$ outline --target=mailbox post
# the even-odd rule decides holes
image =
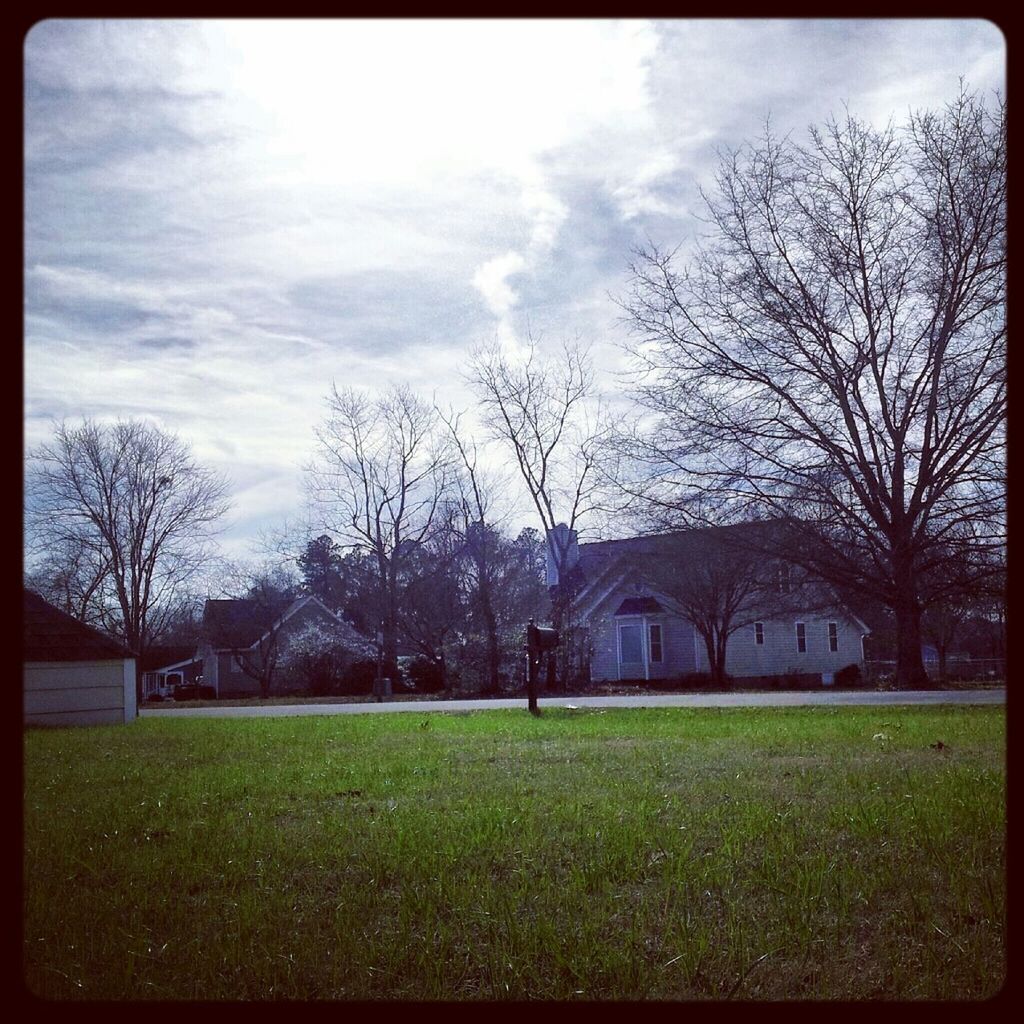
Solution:
[[[540,666],[543,655],[552,651],[559,645],[559,634],[555,629],[547,627],[539,627],[530,618],[526,632],[528,708],[531,714],[540,715],[537,703],[537,680]]]

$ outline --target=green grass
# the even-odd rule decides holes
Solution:
[[[997,992],[1005,975],[1005,712],[1000,708],[846,708],[546,711],[539,719],[520,711],[223,720],[145,719],[128,726],[25,732],[24,976],[32,992],[56,999],[735,999],[984,998]]]

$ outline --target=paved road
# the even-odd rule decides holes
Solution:
[[[954,691],[866,691],[862,692],[796,691],[749,693],[613,696],[542,697],[537,701],[541,708],[743,707],[868,705],[1005,704],[1006,688]],[[500,709],[526,709],[526,699],[453,700],[249,706],[213,706],[197,708],[142,708],[141,717],[284,717],[289,716],[411,712],[460,712]]]

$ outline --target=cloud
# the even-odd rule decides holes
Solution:
[[[618,311],[609,296],[623,293],[630,247],[646,240],[688,246],[699,229],[700,189],[713,185],[717,149],[755,137],[769,112],[779,130],[799,133],[849,102],[852,112],[874,118],[950,99],[962,73],[981,90],[1002,85],[1006,46],[996,26],[980,20],[386,20],[79,20],[48,20],[33,27],[25,42],[25,442],[44,440],[51,415],[148,415],[181,432],[213,467],[244,475],[231,544],[276,515],[294,514],[301,499],[301,471],[330,381],[371,385],[403,382],[464,408],[473,404],[460,372],[471,345],[495,337],[513,351],[529,329],[554,342],[577,331],[600,347],[602,368],[617,369]]]
[[[505,317],[517,301],[517,296],[507,280],[510,276],[521,273],[526,267],[526,261],[520,252],[511,251],[488,261],[477,270],[473,277],[473,284],[484,298],[491,311],[498,317]]]

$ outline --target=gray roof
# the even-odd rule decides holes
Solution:
[[[28,662],[61,662],[119,660],[136,656],[122,644],[55,607],[35,592],[25,588],[23,602],[23,661]]]

